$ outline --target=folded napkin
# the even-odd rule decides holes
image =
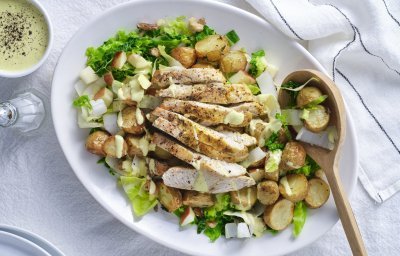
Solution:
[[[358,147],[360,155],[359,172],[359,179],[370,196],[377,202],[383,202],[400,190],[400,115],[397,110],[396,104],[400,99],[400,2],[396,0],[378,0],[352,1],[330,0],[322,1],[292,0],[247,0],[257,11],[271,23],[289,37],[302,41],[308,41],[308,50],[327,70],[342,92],[350,111],[355,124],[358,137]]]

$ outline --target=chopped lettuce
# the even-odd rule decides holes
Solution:
[[[189,31],[188,23],[185,16],[180,16],[175,19],[162,19],[157,22],[159,25],[161,34],[167,34],[171,36],[172,37],[178,37],[183,35],[188,36],[192,35],[190,29]]]
[[[281,150],[283,150],[285,146],[285,144],[284,143],[280,143],[278,140],[279,137],[278,132],[274,132],[268,139],[265,143],[265,145],[270,151],[274,151],[278,149]]]
[[[252,53],[251,59],[249,65],[250,63],[249,74],[252,75],[253,77],[257,77],[263,73],[267,67],[267,62],[265,58],[265,54],[264,50],[259,50],[259,51]]]
[[[265,164],[265,171],[268,172],[274,172],[278,170],[280,162],[281,162],[282,150],[278,149],[274,150],[269,153],[269,157]]]
[[[310,177],[314,176],[315,172],[321,169],[321,167],[308,155],[306,156],[305,165],[295,170],[290,171],[290,173],[300,174],[304,174],[305,176]]]
[[[213,242],[221,236],[225,234],[225,224],[233,222],[233,218],[230,216],[224,215],[224,211],[228,211],[233,209],[230,202],[230,194],[216,194],[216,203],[212,206],[204,209],[203,213],[203,217],[199,217],[196,221],[197,227],[197,234],[202,232]]]
[[[152,209],[157,204],[157,200],[151,197],[147,191],[145,191],[144,187],[146,182],[145,178],[121,176],[120,178],[121,184],[130,201],[132,205],[133,210],[136,216],[142,216]]]
[[[181,63],[177,60],[175,59],[171,56],[166,53],[165,46],[159,45],[158,48],[162,57],[167,61],[169,66],[172,67],[183,67]]]
[[[214,30],[206,25],[204,25],[204,27],[202,31],[201,32],[197,32],[194,36],[194,40],[193,44],[199,41],[200,41],[208,36],[216,34],[215,30]]]
[[[287,90],[287,92],[289,96],[289,100],[287,108],[288,107],[295,107],[296,105],[296,99],[299,92],[297,91],[291,91]],[[293,81],[289,81],[286,83],[281,85],[281,88],[293,88],[291,89],[297,88],[301,86],[301,84]]]
[[[90,100],[88,96],[89,95],[83,95],[77,98],[73,101],[73,106],[76,107],[85,107],[89,109],[90,110],[92,109],[92,105],[90,104]]]
[[[327,95],[322,95],[320,96],[305,106],[303,107],[306,109],[311,109],[316,108],[314,107],[320,104],[325,101],[328,97]]]
[[[260,94],[261,90],[260,89],[257,85],[247,84],[247,86],[250,90],[253,95],[257,95]]]
[[[302,201],[298,202],[295,205],[293,216],[293,235],[296,237],[300,234],[302,230],[306,220],[307,214],[307,208],[304,202]]]

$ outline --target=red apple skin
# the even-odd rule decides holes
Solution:
[[[114,78],[112,74],[112,72],[106,72],[108,73],[104,74],[104,78],[103,78],[105,82],[108,86],[111,86],[114,80]]]
[[[127,56],[125,52],[119,51],[121,52],[116,52],[112,61],[111,66],[114,68],[120,69],[125,63],[127,59]]]

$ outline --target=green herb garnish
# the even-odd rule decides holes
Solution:
[[[236,32],[234,31],[236,30],[232,30],[230,31],[225,35],[228,40],[231,46],[232,45],[233,45],[237,43],[240,39]]]

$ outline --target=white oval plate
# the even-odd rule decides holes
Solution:
[[[0,231],[0,255],[19,256],[51,256],[49,254],[37,245],[21,237],[4,231]]]
[[[48,241],[45,239],[41,237],[26,230],[19,228],[11,226],[1,224],[0,226],[0,230],[1,232],[5,232],[18,236],[27,240],[35,244],[40,247],[48,253],[49,255],[54,256],[64,256],[64,254]]]
[[[289,253],[307,245],[319,238],[339,220],[332,197],[322,208],[310,211],[302,233],[296,240],[291,237],[291,227],[275,236],[268,234],[259,239],[237,240],[227,240],[222,238],[211,244],[205,235],[197,235],[194,227],[182,231],[179,227],[177,218],[162,211],[151,213],[138,220],[133,219],[131,208],[122,191],[118,188],[115,180],[103,167],[96,164],[98,157],[87,152],[84,145],[89,130],[80,130],[76,123],[76,111],[72,106],[72,101],[76,96],[73,85],[77,81],[80,70],[85,67],[85,52],[87,47],[100,45],[120,29],[131,30],[135,28],[137,22],[153,22],[160,18],[182,16],[205,17],[208,24],[220,33],[225,33],[232,29],[236,30],[241,39],[239,45],[245,46],[249,52],[260,49],[265,49],[269,61],[279,67],[276,81],[281,82],[286,75],[297,69],[310,68],[326,72],[318,62],[299,44],[287,38],[262,19],[242,10],[222,3],[205,1],[181,1],[141,0],[119,5],[107,11],[87,24],[77,32],[65,48],[54,73],[52,89],[52,116],[57,136],[66,157],[81,182],[99,203],[118,219],[134,230],[164,245],[186,253],[200,255],[277,255]],[[358,157],[354,130],[350,115],[347,110],[347,136],[340,165],[343,182],[348,194],[352,191],[356,181]]]

